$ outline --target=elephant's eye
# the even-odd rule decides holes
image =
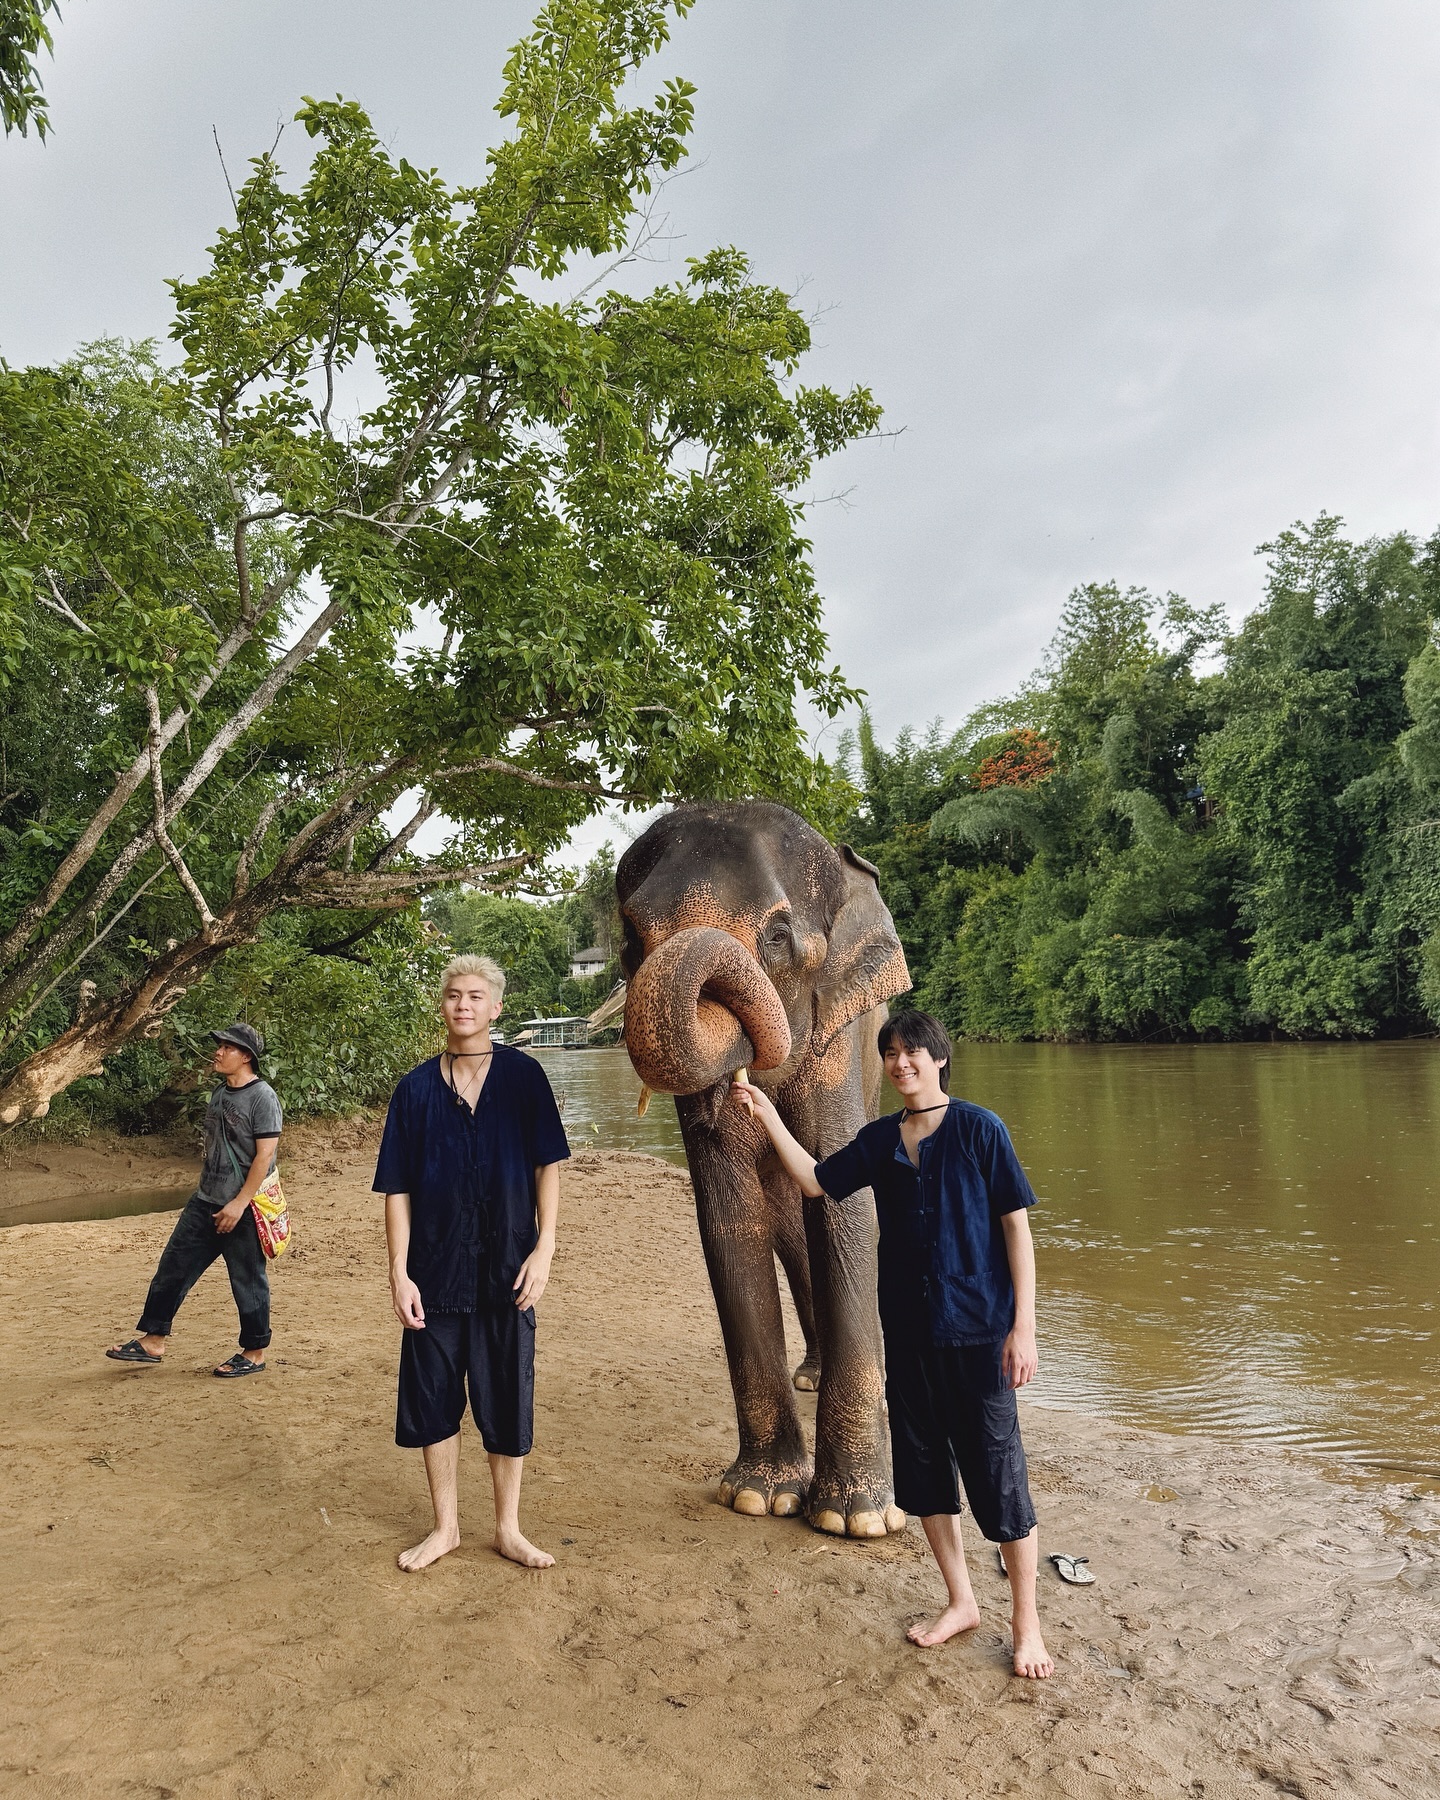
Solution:
[[[770,921],[764,931],[762,940],[766,949],[783,953],[790,948],[792,940],[791,928],[787,920],[780,919]]]

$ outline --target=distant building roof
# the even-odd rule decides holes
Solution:
[[[609,960],[607,953],[601,947],[593,946],[576,953],[572,960],[577,963],[592,962],[602,965]]]
[[[573,1015],[561,1015],[526,1021],[524,1027],[515,1038],[515,1043],[527,1043],[534,1047],[586,1047],[589,1037],[589,1027],[586,1017]]]

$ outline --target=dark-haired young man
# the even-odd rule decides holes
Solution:
[[[224,1258],[240,1320],[239,1351],[213,1370],[216,1377],[234,1379],[263,1372],[271,1336],[269,1274],[249,1201],[273,1169],[283,1120],[279,1098],[257,1072],[265,1041],[252,1026],[241,1022],[211,1034],[217,1044],[212,1067],[224,1079],[211,1096],[205,1119],[204,1158],[198,1187],[183,1209],[158,1264],[134,1338],[105,1351],[110,1359],[138,1366],[160,1364],[179,1307],[204,1271],[219,1257]]]
[[[878,1036],[886,1073],[906,1103],[903,1111],[867,1124],[850,1144],[818,1164],[787,1131],[769,1097],[756,1087],[736,1085],[732,1097],[762,1122],[787,1170],[808,1196],[843,1200],[864,1187],[873,1188],[879,1222],[879,1309],[886,1350],[886,1381],[897,1504],[920,1519],[948,1589],[948,1604],[934,1619],[911,1627],[907,1635],[918,1646],[934,1646],[980,1623],[959,1529],[960,1483],[984,1537],[999,1544],[1012,1591],[1013,1664],[1016,1675],[1045,1679],[1055,1668],[1042,1638],[1035,1597],[1038,1538],[1014,1394],[1036,1374],[1034,1254],[1026,1210],[1036,1200],[1001,1120],[985,1109],[947,1096],[952,1045],[942,1023],[925,1013],[907,1012],[888,1020]]]

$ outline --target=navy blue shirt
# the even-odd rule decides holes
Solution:
[[[919,1143],[919,1170],[907,1156],[900,1134],[903,1113],[890,1114],[865,1126],[850,1144],[816,1165],[815,1178],[827,1194],[840,1201],[867,1185],[874,1193],[879,1223],[879,1311],[886,1334],[920,1332],[933,1344],[987,1344],[1003,1340],[1014,1324],[1015,1297],[1001,1219],[1006,1214],[1034,1204],[1036,1199],[1001,1119],[984,1108],[952,1098],[939,1127]]]
[[[567,1159],[570,1152],[548,1077],[536,1061],[513,1047],[497,1045],[473,1113],[444,1080],[439,1056],[420,1065],[400,1080],[390,1102],[373,1185],[377,1192],[410,1194],[411,1234],[406,1267],[427,1311],[473,1313],[481,1303],[513,1302],[513,1282],[538,1240],[535,1169]]]

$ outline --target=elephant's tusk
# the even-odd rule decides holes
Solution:
[[[742,1086],[749,1086],[748,1069],[741,1068],[733,1075],[733,1085]]]
[[[645,1117],[652,1094],[651,1088],[647,1085],[642,1084],[637,1102],[636,1117]]]

